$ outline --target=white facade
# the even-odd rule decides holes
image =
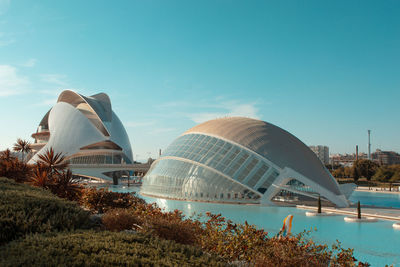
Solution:
[[[322,197],[340,207],[345,207],[349,205],[347,198],[350,189],[346,188],[346,195],[342,193],[341,188],[314,153],[304,144],[294,136],[280,128],[266,122],[247,118],[235,117],[212,120],[198,125],[187,131],[175,140],[153,164],[144,179],[140,193],[160,197],[187,200],[272,204],[273,198],[283,190],[304,196],[314,198]]]
[[[51,148],[57,153],[61,152],[70,163],[70,167],[74,174],[105,179],[112,179],[116,174],[120,175],[122,171],[127,172],[126,164],[132,164],[133,160],[130,142],[126,132],[121,122],[115,113],[111,110],[111,103],[109,98],[106,94],[102,93],[87,97],[71,91],[67,90],[61,93],[56,103],[44,117],[38,127],[37,132],[32,135],[36,142],[32,145],[35,155],[30,159],[29,163],[35,163],[38,159],[38,155],[44,153]]]

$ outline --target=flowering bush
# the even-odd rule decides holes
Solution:
[[[257,230],[254,225],[250,225],[246,222],[243,224],[235,224],[231,221],[226,219],[219,214],[215,215],[208,212],[206,214],[209,219],[204,224],[205,232],[199,239],[199,245],[206,250],[217,254],[226,259],[231,261],[242,260],[251,262],[254,257],[254,252],[264,245],[265,245],[268,239],[267,233],[262,230]]]
[[[112,231],[118,231],[134,229],[137,225],[141,225],[142,223],[139,218],[136,217],[132,212],[127,209],[117,208],[119,209],[115,209],[111,210],[104,214],[102,218],[102,222],[106,229]]]
[[[210,253],[215,254],[230,262],[237,262],[251,263],[257,266],[355,266],[356,260],[353,256],[353,249],[343,249],[338,242],[330,248],[326,245],[315,244],[311,239],[307,238],[308,231],[294,236],[289,236],[284,238],[274,237],[268,237],[268,233],[247,223],[241,224],[236,224],[220,215],[207,213],[205,218],[185,218],[181,211],[165,212],[155,204],[139,203],[122,212],[120,210],[110,211],[102,218],[107,229],[113,230],[134,229],[138,231],[155,235],[164,239],[173,240],[179,243],[197,246]],[[370,266],[360,262],[358,266]]]
[[[164,212],[159,208],[153,205],[149,205],[146,207],[152,209],[151,212],[147,213],[144,211],[136,208],[133,213],[137,214],[142,219],[143,223],[143,227],[142,231],[149,232],[159,237],[169,240],[173,240],[179,243],[193,245],[197,244],[198,237],[202,234],[203,230],[199,221],[190,219],[185,219],[181,211],[175,210],[172,212]],[[142,208],[143,206],[139,207]]]
[[[11,154],[10,150],[7,150],[0,152],[0,177],[5,177],[13,179],[17,182],[25,182],[31,174],[32,170],[32,167],[24,162],[13,156]]]
[[[181,211],[176,210],[172,212],[164,212],[155,204],[137,203],[128,209],[118,209],[110,210],[103,216],[102,221],[107,230],[117,231],[133,229],[135,229],[142,232],[149,233],[168,240],[173,240],[179,243],[192,245],[197,244],[197,239],[199,235],[203,230],[199,220],[185,219]]]
[[[143,199],[136,197],[134,193],[130,194],[126,193],[120,193],[112,192],[107,189],[85,188],[80,201],[83,206],[89,209],[93,212],[103,213],[116,208],[128,208],[135,205],[140,204],[145,204],[145,201]]]

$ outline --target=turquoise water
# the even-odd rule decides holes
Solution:
[[[350,201],[355,202],[359,201],[363,205],[372,205],[380,207],[386,207],[399,208],[400,210],[400,193],[381,193],[370,191],[372,192],[354,191],[350,198]]]
[[[276,234],[282,226],[283,219],[289,214],[294,215],[292,232],[296,233],[316,227],[317,231],[312,233],[311,236],[316,242],[331,244],[337,239],[341,242],[344,248],[354,248],[354,254],[356,258],[362,261],[367,261],[374,266],[381,266],[393,264],[400,267],[400,230],[393,229],[391,221],[381,221],[374,223],[345,223],[344,216],[314,217],[309,217],[305,216],[305,211],[296,208],[284,207],[270,207],[254,205],[240,205],[209,203],[182,201],[170,200],[153,198],[142,196],[148,202],[155,202],[162,208],[169,211],[176,209],[183,211],[185,215],[189,216],[196,212],[205,214],[208,210],[213,213],[219,213],[235,222],[243,223],[245,220],[269,232],[271,236]],[[355,192],[354,199],[364,199],[363,203],[368,201],[377,202],[376,197],[385,197],[383,196],[367,192]],[[128,192],[137,191],[138,188],[118,187],[110,187],[111,190],[121,192]],[[383,194],[388,195],[388,201],[392,201],[393,194]],[[379,199],[380,202],[385,203],[385,200]]]

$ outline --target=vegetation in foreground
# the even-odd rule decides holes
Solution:
[[[149,233],[133,233],[125,232],[117,233],[104,230],[94,224],[90,219],[90,212],[82,209],[76,202],[60,199],[47,190],[17,183],[10,179],[0,177],[0,266],[100,266],[124,265],[129,266],[147,265],[166,266],[223,266],[225,261],[219,257],[206,254],[200,249],[192,246],[186,246],[173,241],[162,240]],[[113,205],[119,206],[124,202],[126,206],[133,205],[131,201],[125,202],[119,200],[120,194],[115,194]],[[127,194],[122,194],[125,199],[136,199]],[[106,202],[105,206],[111,205]]]
[[[135,233],[131,234],[122,232],[118,233],[106,231],[92,231],[66,232],[36,235],[31,235],[2,247],[0,251],[0,265],[5,266],[121,266],[226,266],[225,262],[217,257],[205,254],[199,249],[192,246],[182,245],[173,241],[161,240],[148,234]]]
[[[86,228],[90,227],[89,212],[83,210],[77,203],[61,199],[55,196],[49,191],[27,185],[21,184],[6,178],[0,178],[0,245],[30,233],[39,233],[53,231],[60,231]]]
[[[235,265],[250,266],[355,266],[357,261],[353,256],[353,249],[343,249],[339,243],[332,246],[316,244],[303,233],[294,236],[282,237],[269,237],[267,232],[248,224],[236,224],[218,215],[207,213],[206,217],[185,218],[180,211],[166,212],[162,210],[155,204],[148,204],[133,194],[114,193],[107,190],[85,189],[74,183],[63,156],[50,149],[35,165],[30,166],[14,157],[7,151],[0,153],[0,174],[16,180],[13,182],[4,178],[0,180],[4,184],[0,188],[6,194],[0,194],[0,200],[4,208],[0,216],[0,234],[3,245],[0,250],[5,252],[0,253],[0,264],[5,265],[46,265],[50,262],[55,264],[78,265],[88,265],[99,260],[103,265],[128,264],[138,265],[142,264],[157,265],[162,264],[157,257],[150,258],[148,262],[144,262],[150,255],[165,254],[170,261],[163,262],[164,266],[188,263],[192,265],[208,265],[212,266],[224,262]],[[94,213],[104,213],[98,232],[79,230],[81,232],[64,232],[76,229],[83,229],[90,227],[89,214],[80,208],[77,203]],[[136,239],[134,246],[119,254],[113,247],[132,241],[130,238]],[[84,240],[94,240],[100,238],[95,247],[86,248]],[[164,244],[175,244],[180,252],[164,250]],[[136,251],[136,247],[150,252],[135,255],[130,249]],[[16,182],[29,184],[46,190],[36,189]],[[31,246],[36,247],[37,256],[31,254]],[[68,255],[75,255],[76,261],[68,261]],[[51,192],[62,198],[76,201],[75,203],[57,198]],[[118,258],[125,259],[125,262],[116,262]],[[358,266],[369,266],[359,261]],[[215,256],[203,258],[204,254]],[[18,257],[7,257],[7,255],[18,255]],[[138,258],[138,263],[134,262],[132,258]],[[70,240],[70,245],[62,240]],[[99,257],[99,253],[108,255]],[[106,256],[110,257],[110,261],[106,261]]]
[[[339,246],[330,247],[313,243],[303,234],[283,238],[269,237],[267,233],[249,224],[235,224],[219,215],[207,214],[206,221],[195,218],[185,218],[180,211],[165,212],[154,204],[147,204],[142,199],[130,194],[115,193],[105,190],[87,189],[88,196],[82,198],[82,206],[91,207],[93,213],[103,210],[107,210],[102,219],[102,227],[96,231],[64,232],[66,230],[87,228],[90,224],[87,212],[78,207],[75,203],[57,198],[48,191],[17,183],[5,178],[1,178],[1,190],[5,193],[0,196],[1,200],[9,210],[15,204],[15,210],[28,210],[37,206],[37,210],[32,214],[24,213],[16,220],[21,225],[29,225],[34,218],[38,222],[28,229],[16,227],[12,233],[8,228],[0,227],[1,235],[6,237],[0,253],[1,265],[40,265],[45,262],[60,263],[66,262],[70,265],[89,265],[93,262],[99,261],[106,265],[117,264],[117,259],[125,259],[125,264],[136,263],[131,259],[138,258],[137,263],[149,261],[158,266],[159,258],[150,255],[160,254],[172,260],[164,262],[165,266],[172,265],[182,260],[179,264],[189,263],[212,266],[224,262],[236,263],[234,262],[249,263],[260,266],[354,266],[356,261],[353,257],[351,249],[344,249]],[[114,248],[125,242],[131,243],[132,239],[137,240],[150,239],[136,244],[116,254]],[[150,251],[135,256],[132,251],[145,248]],[[5,213],[1,221],[7,221],[7,216],[14,216],[15,213]],[[76,261],[67,261],[69,256],[79,254]],[[171,251],[162,248],[172,246],[178,246]],[[94,245],[86,247],[82,239]],[[171,240],[164,246],[161,240]],[[109,261],[102,257],[108,252]],[[30,249],[37,251],[35,255],[31,254]],[[62,206],[72,206],[72,211]],[[203,253],[216,256],[205,257]],[[99,238],[97,243],[89,241]],[[51,220],[42,220],[50,216]],[[181,252],[185,255],[174,255]],[[52,262],[47,257],[53,257]],[[134,230],[129,232],[123,230]]]

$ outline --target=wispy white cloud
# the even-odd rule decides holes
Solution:
[[[241,116],[259,119],[257,104],[257,102],[245,103],[237,101],[234,101],[230,102],[224,103],[225,108],[229,111],[228,115],[233,116]]]
[[[45,99],[41,101],[34,104],[34,106],[54,106],[52,105],[56,104],[57,100],[57,98],[49,98]]]
[[[129,121],[123,124],[127,127],[136,128],[151,126],[155,125],[156,122],[154,121],[149,121],[139,122],[133,121]]]
[[[37,60],[33,58],[30,59],[25,62],[26,63],[21,64],[21,66],[26,67],[34,67],[36,64]]]
[[[189,118],[191,120],[196,123],[201,123],[212,119],[226,117],[232,117],[236,116],[247,117],[256,119],[260,119],[259,110],[258,106],[260,101],[247,102],[240,100],[234,100],[221,96],[210,99],[196,99],[196,101],[189,100],[187,101],[176,101],[168,102],[157,105],[161,110],[158,115],[176,116]]]
[[[162,127],[160,128],[156,128],[150,132],[151,134],[155,135],[164,133],[171,132],[176,130],[175,128],[171,128],[167,127],[163,128]]]
[[[162,108],[216,108],[220,107],[220,103],[217,101],[215,101],[219,99],[215,99],[214,98],[215,102],[208,99],[196,99],[196,101],[195,102],[189,101],[174,101],[162,103],[157,105],[157,107]]]
[[[42,74],[41,77],[42,81],[47,82],[45,83],[55,84],[61,86],[67,86],[68,83],[66,82],[67,76],[62,74]]]
[[[204,112],[200,113],[188,114],[189,119],[197,123],[201,123],[209,120],[217,118],[226,117],[227,115],[223,113],[217,113]]]
[[[180,101],[171,101],[173,102],[169,102],[158,104],[157,107],[162,108],[166,108],[179,107],[188,106],[189,104],[188,102]]]
[[[146,132],[152,135],[156,135],[174,131],[177,129],[170,127],[160,127],[156,121],[154,120],[150,120],[148,121],[129,121],[124,123],[124,126],[128,128],[141,128],[146,129]]]
[[[70,88],[72,89],[66,88],[64,89],[60,88],[56,88],[58,89],[50,90],[41,90],[36,93],[38,93],[42,95],[44,99],[41,101],[36,103],[35,106],[52,106],[57,102],[58,98],[62,91],[66,90],[70,90],[76,92],[76,89]]]
[[[20,94],[26,91],[28,86],[30,82],[28,78],[24,76],[19,75],[16,68],[12,66],[8,65],[0,65],[0,97],[4,97],[7,96]]]
[[[201,123],[212,119],[224,117],[230,117],[239,116],[252,118],[259,119],[257,104],[256,102],[248,103],[244,103],[240,101],[226,101],[228,102],[223,102],[218,105],[218,109],[221,111],[213,112],[207,112],[189,113],[188,116],[191,120],[197,123]]]
[[[39,93],[45,95],[58,96],[61,92],[65,90],[69,90],[72,91],[77,92],[77,89],[73,88],[54,88],[56,89],[48,90],[40,90]]]

